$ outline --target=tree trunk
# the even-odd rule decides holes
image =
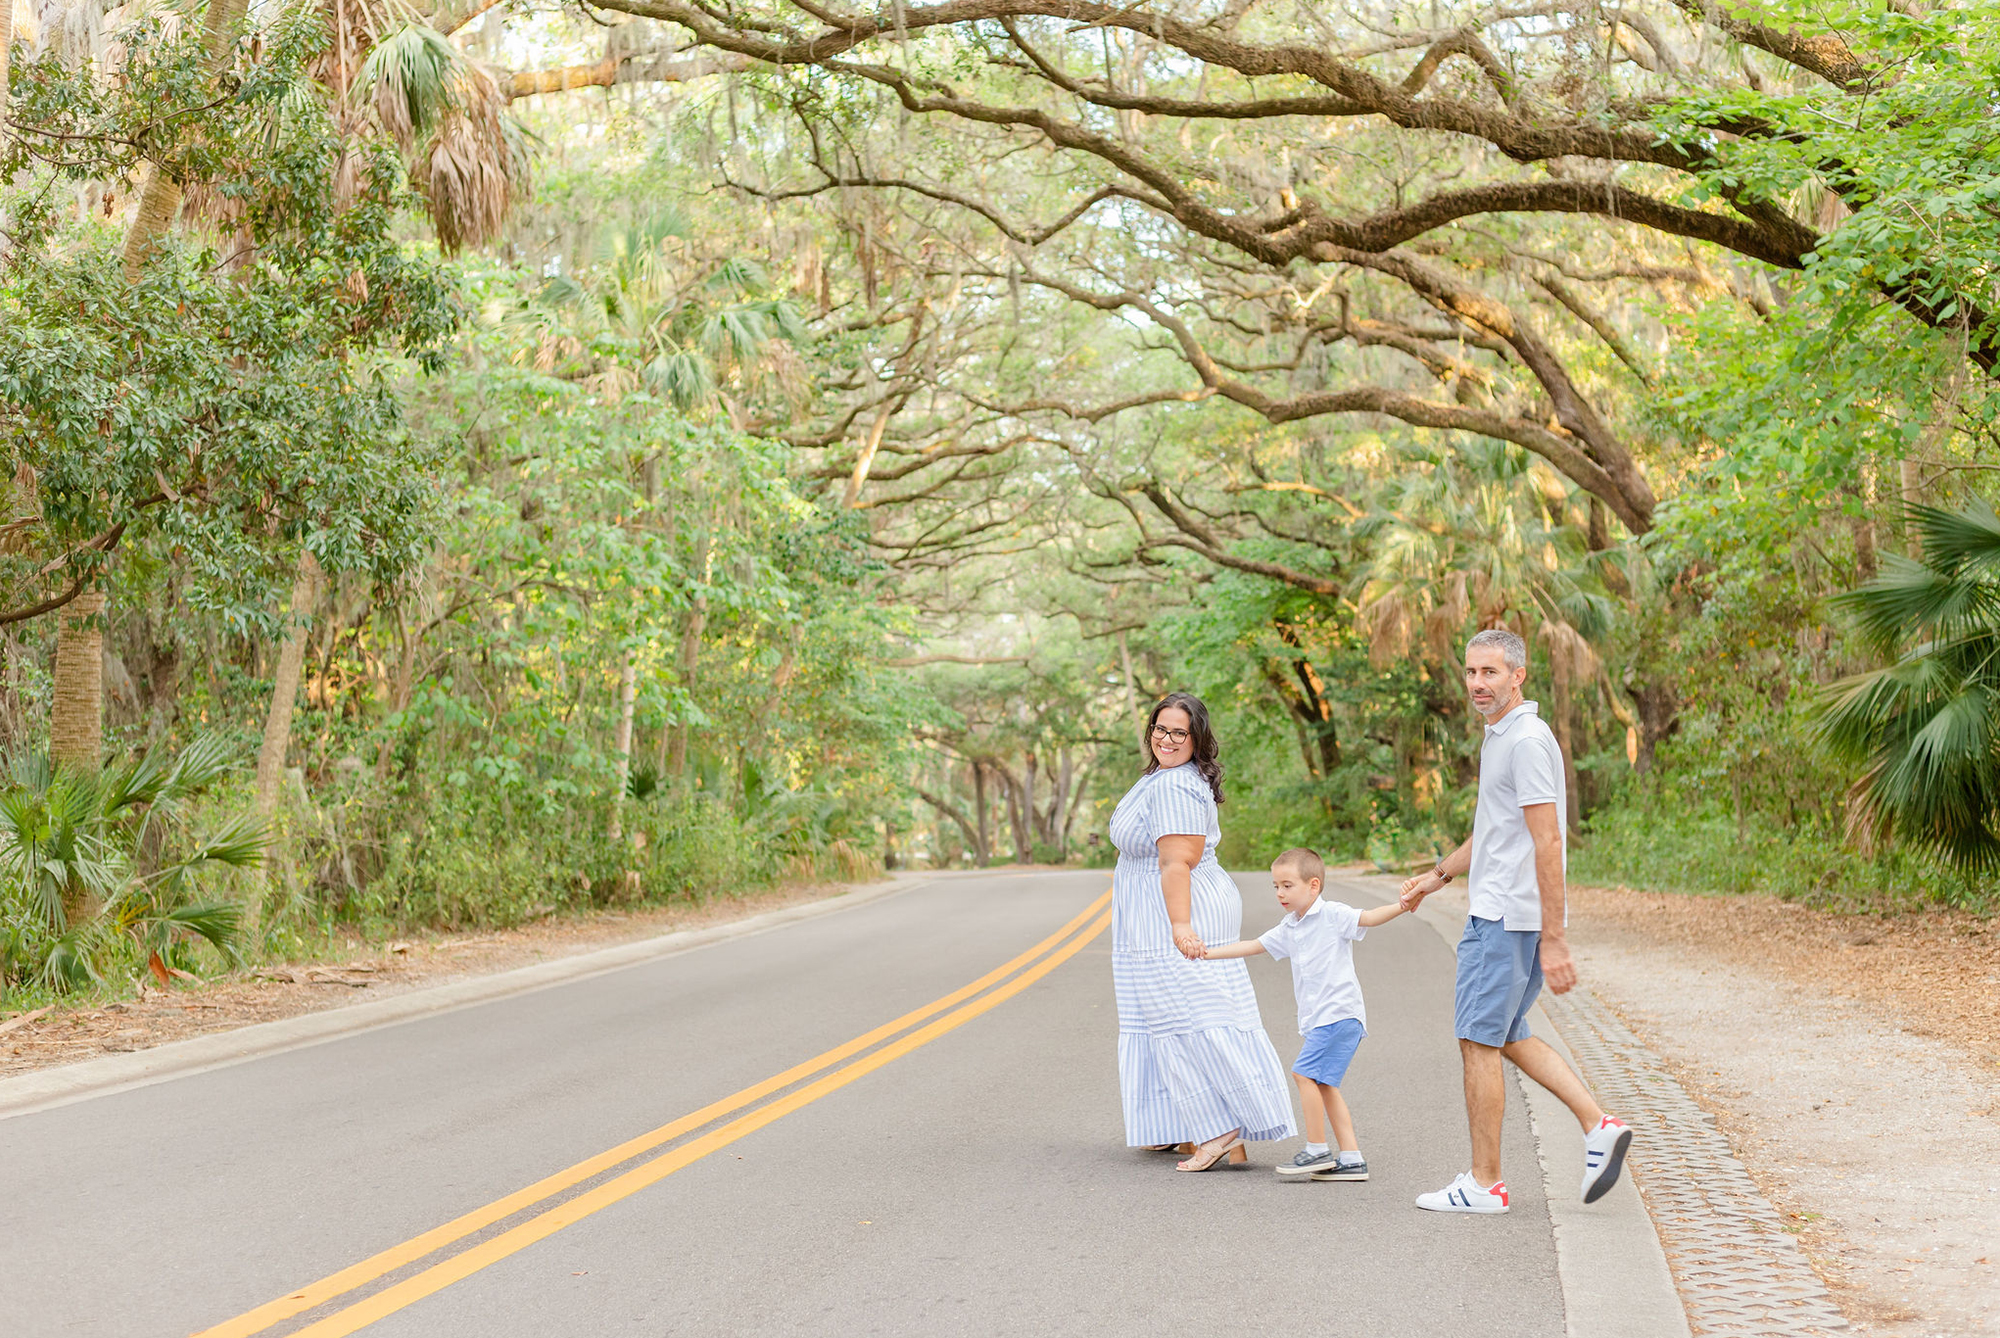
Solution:
[[[1022,864],[1032,863],[1032,841],[1025,810],[1025,795],[1020,781],[1010,769],[1001,768],[1000,773],[1005,786],[1008,814],[1015,852],[1015,862]]]
[[[288,624],[281,642],[273,675],[273,686],[256,767],[254,804],[257,814],[268,819],[276,810],[281,789],[309,630],[308,622],[316,605],[321,573],[319,565],[310,552],[302,552],[288,611]],[[258,943],[268,876],[268,867],[260,865],[251,877],[241,932],[245,942]]]
[[[701,644],[705,629],[707,605],[706,589],[709,540],[705,529],[697,539],[694,557],[697,581],[691,607],[684,622],[679,657],[679,676],[684,691],[691,698],[696,688]],[[668,761],[668,772],[678,777],[684,772],[690,737],[690,727],[683,721],[675,728]]]
[[[888,423],[893,416],[900,401],[884,404],[878,413],[867,439],[860,450],[843,496],[843,509],[852,510],[857,506],[869,475],[873,460],[878,452]]]
[[[975,759],[972,763],[977,833],[976,863],[978,867],[989,867],[991,852],[990,825],[985,768],[981,762]]]
[[[1642,776],[1653,770],[1656,744],[1675,731],[1678,725],[1678,699],[1672,687],[1660,684],[1635,685],[1628,680],[1624,690],[1636,709],[1639,727],[1634,767]]]
[[[51,693],[50,724],[50,753],[54,762],[77,770],[96,771],[102,759],[102,614],[106,603],[103,591],[92,589],[81,593],[59,613],[57,648]]]
[[[12,8],[13,0],[0,0],[0,124],[4,124],[8,111],[10,63],[13,19]]]
[[[919,797],[950,819],[961,831],[968,851],[976,856],[979,845],[979,837],[972,820],[968,818],[946,798],[942,797],[918,785],[915,789]]]
[[[126,283],[135,283],[175,217],[181,201],[182,190],[179,182],[159,169],[157,164],[149,164],[136,212],[128,228],[123,249],[123,267]],[[248,0],[209,0],[204,20],[202,71],[211,82],[229,64],[234,52],[236,35],[247,11]]]
[[[1032,862],[1034,845],[1038,834],[1036,800],[1037,776],[1039,760],[1034,748],[1026,750],[1024,770],[1025,782],[1022,797],[1022,807],[1026,838],[1026,856],[1023,862]]]
[[[1090,790],[1090,762],[1084,762],[1076,772],[1072,772],[1068,786],[1070,801],[1062,813],[1062,839],[1058,843],[1066,853],[1070,847],[1070,828],[1076,827],[1076,807],[1084,801],[1084,794]]]
[[[1129,721],[1136,718],[1136,697],[1137,689],[1125,631],[1121,629],[1118,634],[1118,645],[1124,682],[1125,713]]]
[[[309,552],[301,554],[289,609],[288,626],[277,657],[269,706],[256,768],[255,807],[259,815],[268,816],[275,811],[281,787],[308,634],[308,622],[316,605],[321,573],[316,559]]]
[[[631,770],[631,753],[636,701],[637,649],[631,648],[626,651],[620,685],[620,714],[615,736],[616,776],[607,833],[608,839],[617,840],[622,836],[621,809],[627,795]]]
[[[1922,489],[1921,466],[1915,458],[1905,458],[1900,461],[1900,492],[1902,505],[1905,511],[1906,555],[1913,561],[1922,561],[1922,549],[1920,533],[1908,516],[1908,510],[1922,502]]]
[[[1048,845],[1055,847],[1063,859],[1067,858],[1066,815],[1074,777],[1073,757],[1071,749],[1064,747],[1059,750],[1055,787],[1048,809],[1045,840]]]

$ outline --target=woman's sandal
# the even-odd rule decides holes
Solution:
[[[1241,1164],[1247,1162],[1247,1147],[1239,1135],[1231,1134],[1225,1138],[1196,1147],[1193,1154],[1187,1160],[1177,1163],[1176,1170],[1184,1172],[1202,1172],[1210,1169],[1227,1157],[1232,1164]]]

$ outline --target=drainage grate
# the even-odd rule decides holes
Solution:
[[[1661,1061],[1600,1001],[1581,988],[1560,997],[1544,992],[1541,1001],[1601,1102],[1635,1128],[1634,1168],[1678,1285],[1693,1333],[1737,1338],[1844,1333],[1852,1331],[1817,1274],[1708,1115],[1681,1087]]]

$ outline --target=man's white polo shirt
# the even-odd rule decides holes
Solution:
[[[1273,959],[1291,958],[1300,1034],[1350,1017],[1361,1022],[1365,1035],[1366,1023],[1362,994],[1352,961],[1352,944],[1367,932],[1359,923],[1359,912],[1347,905],[1328,902],[1323,895],[1302,915],[1289,913],[1258,940]]]
[[[1502,921],[1506,930],[1539,931],[1543,926],[1532,839],[1522,809],[1529,804],[1554,803],[1566,866],[1566,799],[1563,762],[1558,743],[1549,727],[1539,718],[1537,702],[1524,701],[1486,729],[1481,755],[1468,887],[1470,915],[1481,919]]]

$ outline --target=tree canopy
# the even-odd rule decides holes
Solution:
[[[953,0],[850,10],[794,1],[616,0],[571,14],[493,2],[418,12],[367,3],[105,7],[11,5],[0,91],[0,431],[9,490],[0,536],[0,743],[18,760],[0,973],[74,984],[137,954],[162,971],[337,924],[473,923],[893,863],[1102,858],[1101,822],[1137,765],[1136,722],[1156,693],[1188,687],[1214,707],[1229,760],[1228,858],[1302,842],[1393,867],[1463,834],[1479,736],[1457,680],[1464,637],[1503,624],[1529,638],[1543,711],[1564,742],[1582,867],[1606,876],[1839,897],[1988,896],[1993,712],[1978,667],[1980,565],[1995,431],[2000,196],[1989,105],[2000,70],[2000,16],[1976,4],[1556,3]],[[269,820],[269,862],[205,863],[202,892],[147,893],[158,934],[85,932],[124,892],[51,916],[35,813],[197,743],[205,759],[259,752],[255,778],[205,771],[188,822],[254,854],[244,804]],[[186,862],[134,820],[96,816],[74,830],[149,889]]]

